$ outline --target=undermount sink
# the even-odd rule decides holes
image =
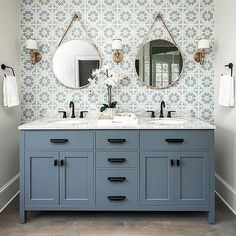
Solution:
[[[164,118],[163,118],[157,118],[159,119],[154,119],[149,121],[149,123],[151,123],[159,125],[174,125],[183,124],[187,123],[187,120],[181,119]]]
[[[82,124],[86,124],[87,122],[87,120],[83,119],[66,119],[62,120],[57,120],[49,121],[47,122],[53,124],[58,125],[73,125]]]

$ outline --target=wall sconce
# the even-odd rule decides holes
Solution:
[[[26,49],[30,50],[29,51],[29,52],[31,59],[33,65],[35,65],[35,64],[40,62],[42,60],[42,56],[40,52],[38,50],[37,40],[35,39],[28,39],[26,42]]]
[[[199,39],[198,43],[198,47],[197,51],[194,55],[194,57],[195,61],[201,64],[202,65],[204,64],[205,56],[206,52],[207,51],[205,50],[210,48],[209,41],[210,40],[206,39],[202,38],[203,39]]]
[[[123,58],[122,51],[121,53],[122,47],[122,40],[120,39],[113,39],[112,46],[112,50],[116,50],[115,51],[113,55],[113,61],[117,63],[118,65],[121,61],[122,63]]]

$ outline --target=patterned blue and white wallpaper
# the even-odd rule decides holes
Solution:
[[[22,16],[21,20],[22,30],[22,47],[21,58],[22,64],[21,73],[22,83],[21,87],[22,121],[25,122],[44,117],[52,111],[60,109],[68,109],[69,102],[73,100],[78,110],[90,109],[95,107],[99,108],[106,99],[105,90],[98,94],[91,95],[88,88],[75,90],[64,87],[54,77],[51,66],[52,56],[74,12],[80,12],[84,23],[91,38],[98,48],[101,55],[103,63],[116,66],[112,59],[111,43],[113,38],[117,36],[121,37],[123,41],[124,61],[119,65],[124,72],[129,75],[129,80],[122,82],[113,92],[114,100],[118,101],[118,109],[122,111],[129,111],[140,112],[152,109],[158,111],[161,100],[166,102],[167,108],[181,111],[190,110],[193,116],[209,121],[213,121],[214,105],[214,91],[213,80],[214,70],[213,66],[214,60],[213,49],[208,50],[205,64],[201,66],[193,61],[193,55],[196,49],[198,39],[201,35],[210,39],[212,48],[214,42],[214,7],[213,0],[21,0]],[[138,50],[157,12],[161,12],[184,56],[185,65],[183,74],[178,82],[170,88],[162,90],[151,89],[138,82],[134,66],[134,60]],[[43,61],[36,65],[32,65],[24,45],[27,38],[37,38],[39,42],[39,48],[43,55]],[[156,23],[150,35],[148,40],[158,38],[169,39],[167,32],[160,23]],[[75,23],[65,40],[75,38],[82,39],[88,39],[79,23]]]

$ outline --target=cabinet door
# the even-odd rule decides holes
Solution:
[[[176,161],[177,165],[175,169],[175,200],[177,205],[186,205],[190,206],[201,205],[207,205],[209,202],[209,154],[204,152],[185,152],[181,153],[175,153]]]
[[[57,152],[30,152],[26,153],[25,164],[25,205],[59,205],[59,169],[57,165],[59,156]]]
[[[164,205],[171,205],[174,200],[174,168],[173,164],[174,154],[167,152],[141,152],[140,157],[140,201],[141,205],[157,205],[155,206]]]
[[[60,204],[65,205],[75,205],[86,206],[90,205],[94,203],[94,169],[93,152],[60,152],[60,160],[61,164],[60,169]]]

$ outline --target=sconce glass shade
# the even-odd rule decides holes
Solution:
[[[209,49],[210,47],[209,40],[207,39],[200,39],[198,42],[198,49]]]
[[[112,45],[112,49],[115,50],[121,50],[122,48],[122,40],[120,39],[113,39]]]
[[[38,50],[37,40],[35,39],[27,39],[26,44],[26,48],[32,50]]]

